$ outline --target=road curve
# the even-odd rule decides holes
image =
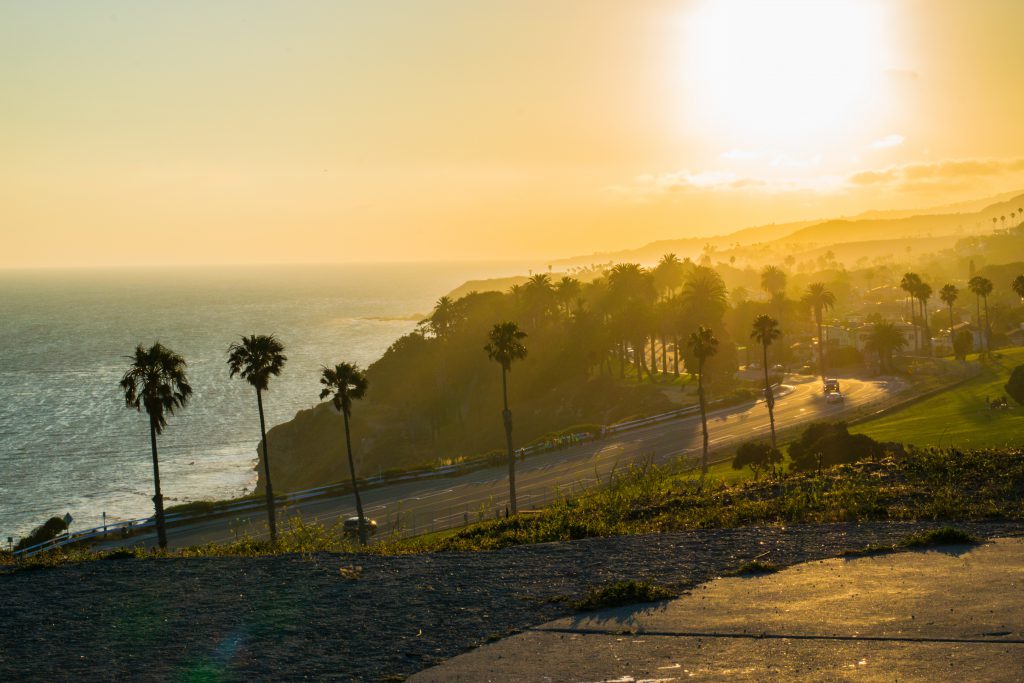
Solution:
[[[675,420],[616,434],[605,439],[531,457],[517,466],[517,491],[520,510],[538,506],[560,495],[605,481],[613,470],[637,461],[665,462],[680,456],[699,457],[701,446],[700,420],[698,416]],[[395,530],[407,536],[460,525],[504,513],[508,498],[506,466],[502,465],[449,478],[409,482],[363,491],[364,514],[378,521],[381,536]],[[818,419],[835,420],[889,397],[895,389],[886,381],[843,380],[844,403],[838,405],[825,403],[819,382],[806,379],[786,386],[786,391],[776,400],[775,417],[777,431]],[[261,508],[231,516],[198,521],[168,528],[169,546],[181,547],[212,542],[227,542],[244,533],[260,538],[266,535],[266,511]],[[768,438],[769,423],[765,404],[762,399],[754,404],[722,409],[708,414],[711,449],[723,449],[756,437]],[[307,521],[316,520],[327,524],[355,514],[352,495],[293,503],[278,510],[279,527],[285,518],[299,514]],[[124,540],[109,541],[97,545],[100,549],[127,545],[155,545],[155,533],[149,532]]]

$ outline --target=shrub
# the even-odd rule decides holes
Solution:
[[[573,607],[579,610],[593,610],[669,599],[677,597],[678,593],[664,587],[634,580],[627,580],[591,589],[585,597],[579,601],[573,603]]]
[[[33,529],[29,535],[21,539],[15,547],[15,551],[36,545],[52,539],[56,537],[67,529],[67,526],[62,518],[58,517],[52,517],[42,525]]]
[[[738,448],[732,463],[733,469],[739,470],[745,467],[750,467],[756,481],[761,471],[766,470],[782,461],[782,453],[777,449],[773,449],[768,443],[751,441],[743,444]]]
[[[973,334],[967,330],[961,330],[953,335],[953,349],[956,359],[961,360],[966,360],[966,356],[974,350]]]
[[[816,422],[808,426],[797,441],[789,445],[789,452],[793,469],[807,471],[854,462],[861,459],[881,457],[884,453],[884,446],[866,435],[849,433],[845,422],[830,423]]]
[[[1014,399],[1018,403],[1024,405],[1024,365],[1019,365],[1013,369],[1008,381],[1004,387],[1006,393]]]

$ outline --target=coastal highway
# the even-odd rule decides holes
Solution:
[[[517,462],[517,491],[520,511],[540,506],[553,498],[605,482],[613,471],[635,462],[666,462],[682,455],[695,464],[699,461],[701,449],[700,417],[696,415],[615,434],[604,439],[534,456]],[[394,530],[406,536],[454,527],[504,513],[508,498],[507,466],[502,465],[454,477],[402,483],[361,492],[365,514],[379,523],[378,538]],[[776,401],[775,411],[777,431],[818,419],[839,420],[890,397],[899,387],[885,381],[841,380],[845,402],[834,405],[825,401],[820,382],[810,377],[785,384]],[[256,537],[266,537],[266,510],[261,508],[227,517],[212,518],[168,528],[168,538],[171,548],[214,542],[227,542],[244,533]],[[709,436],[712,451],[732,447],[752,438],[769,439],[768,413],[763,399],[752,405],[734,406],[709,413]],[[278,509],[278,524],[281,529],[289,516],[300,514],[304,520],[328,524],[356,514],[351,494],[292,504]],[[99,548],[126,545],[155,545],[155,531],[123,540],[100,542]]]

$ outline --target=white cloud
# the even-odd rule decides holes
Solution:
[[[873,149],[883,149],[895,147],[902,145],[905,140],[904,136],[897,134],[891,134],[874,141],[869,145]]]
[[[753,150],[747,150],[733,149],[720,154],[721,158],[731,160],[751,160],[759,158],[761,156],[760,152]]]

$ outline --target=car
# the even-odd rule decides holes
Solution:
[[[359,516],[353,516],[344,520],[343,527],[345,535],[355,536],[359,534]],[[364,517],[364,526],[368,535],[372,535],[376,533],[378,524],[374,519]]]
[[[771,371],[777,373],[784,373],[785,371],[785,367],[780,364],[776,364],[771,367]]]
[[[825,378],[823,381],[824,394],[834,393],[840,393],[840,387],[838,379],[830,378]]]
[[[833,391],[826,394],[826,402],[831,404],[835,404],[842,403],[844,399],[843,395],[837,391]]]

